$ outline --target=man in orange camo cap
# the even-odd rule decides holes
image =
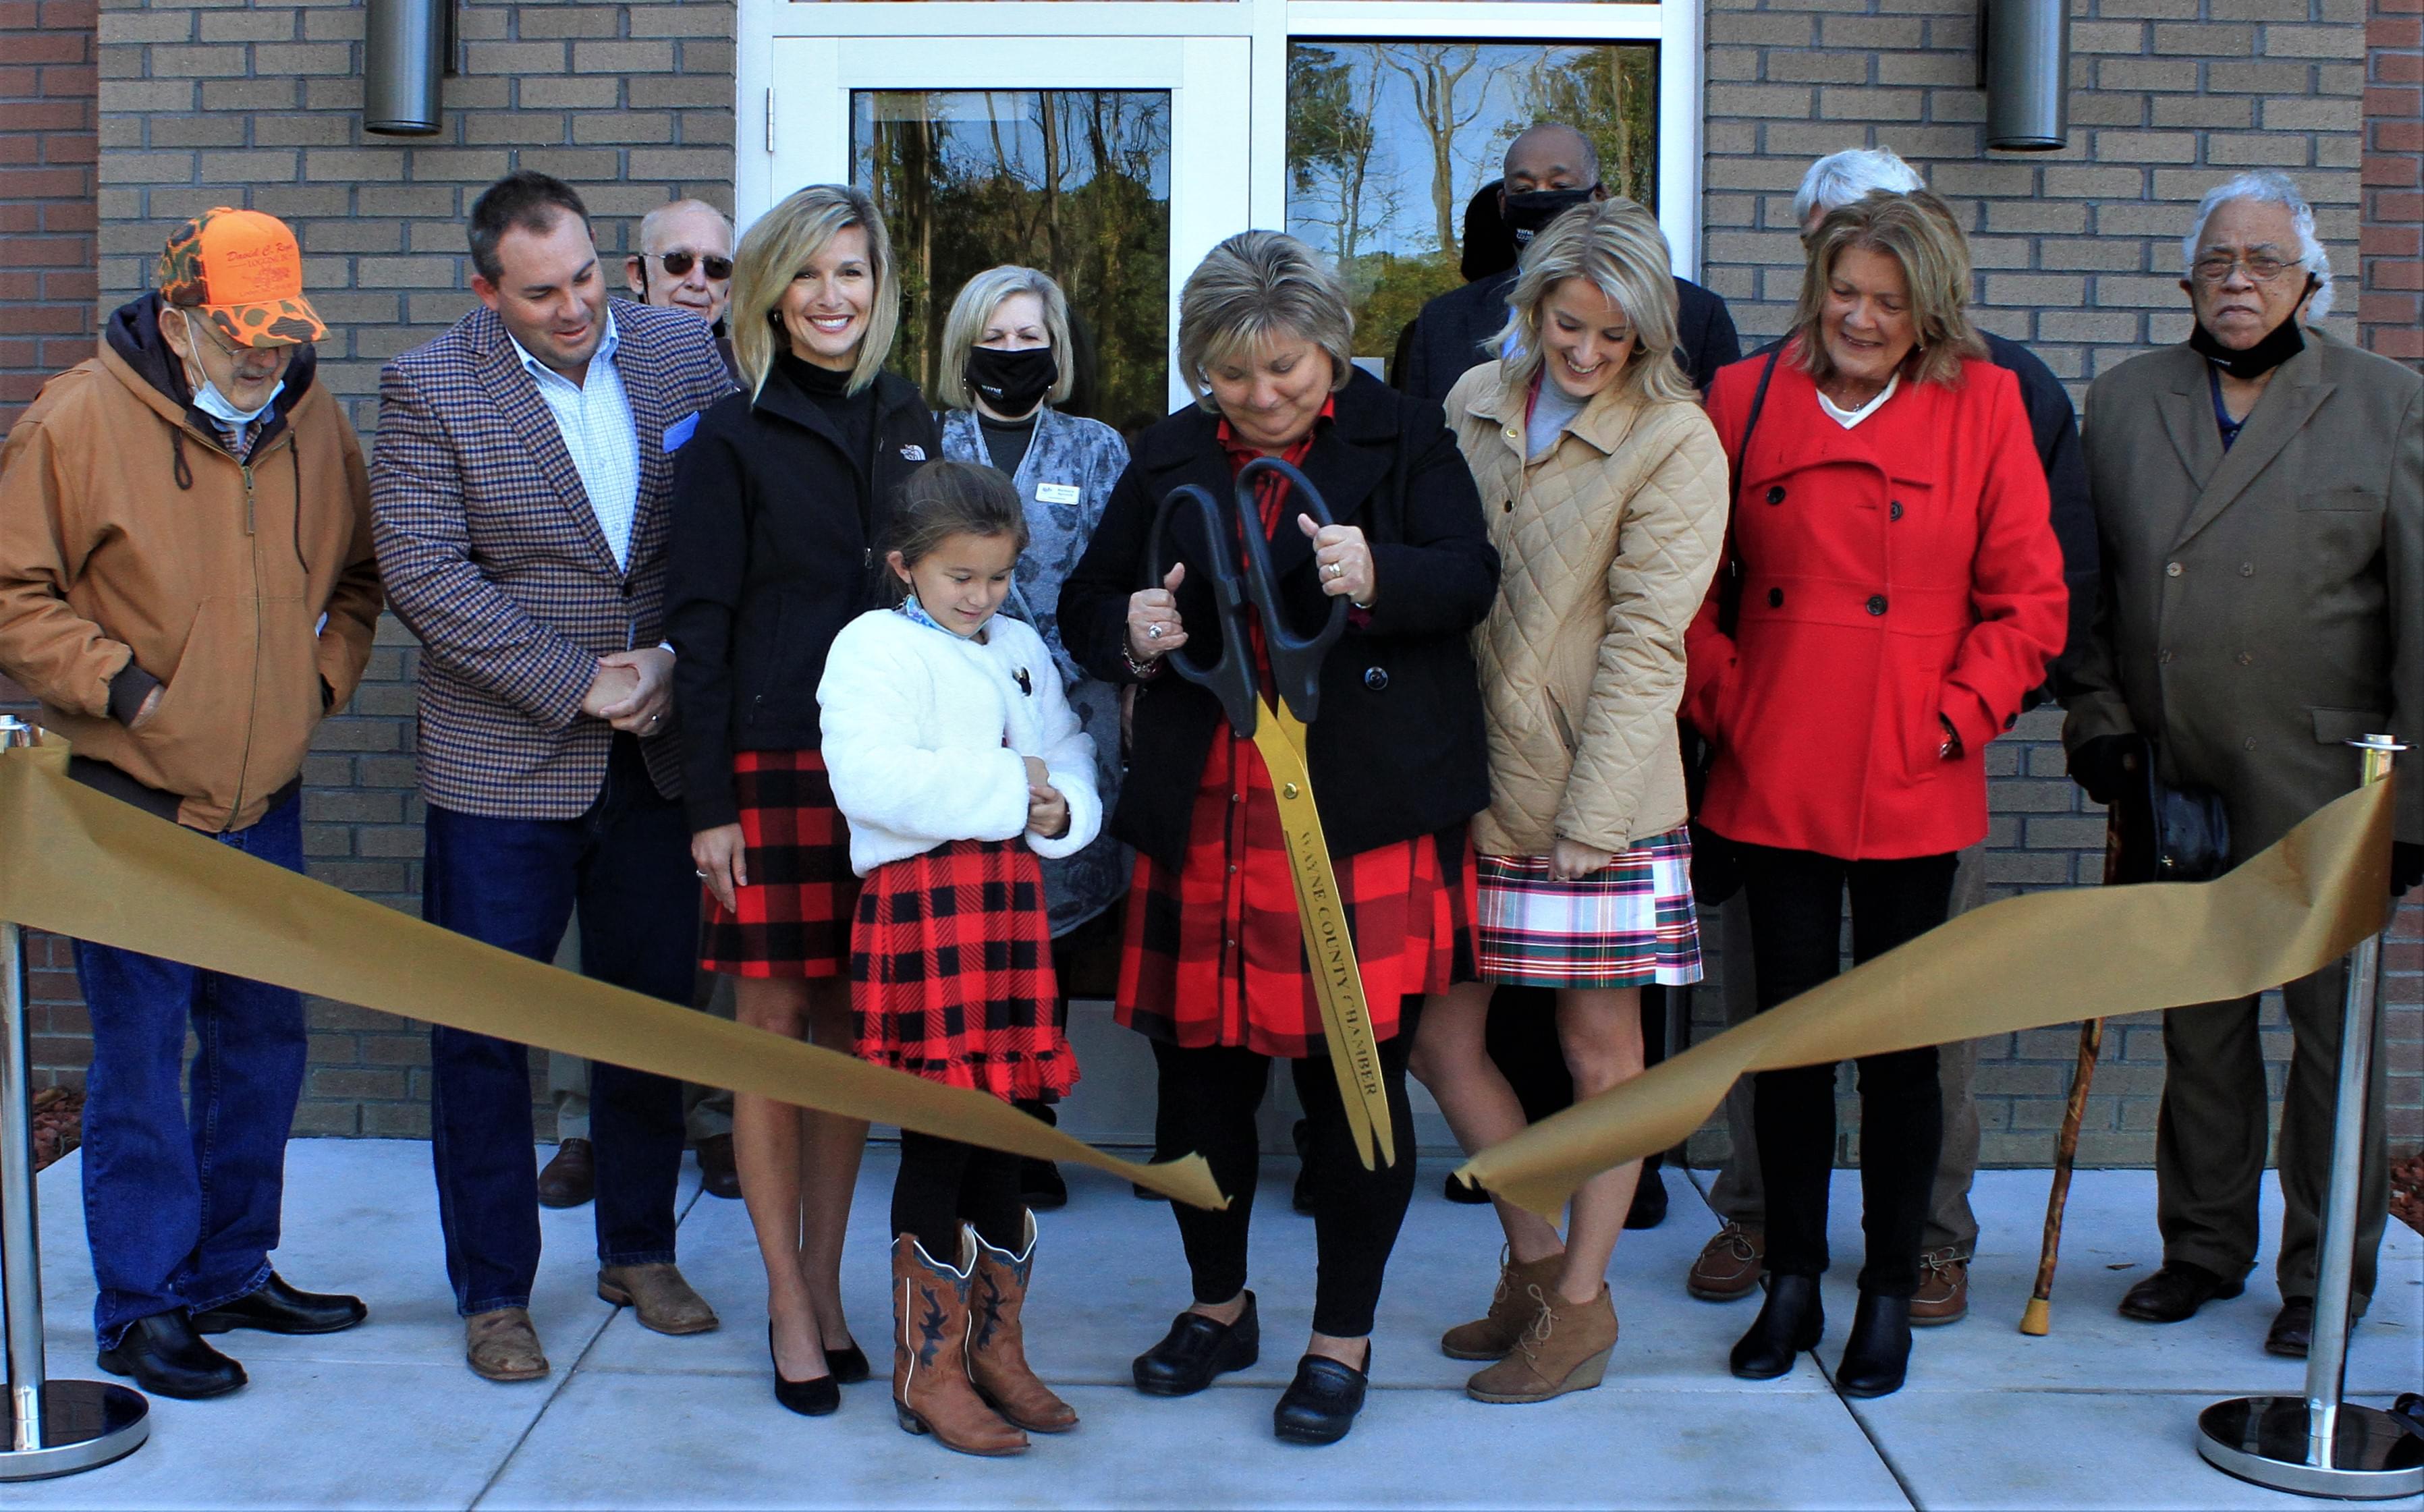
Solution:
[[[41,723],[72,742],[71,776],[275,866],[301,870],[300,768],[317,724],[350,696],[366,664],[381,603],[361,450],[338,403],[314,381],[314,346],[326,329],[304,294],[295,236],[272,215],[217,208],[186,223],[167,241],[156,288],[112,313],[98,355],[51,380],[0,445],[0,669],[41,700]],[[312,1334],[354,1327],[368,1314],[357,1297],[301,1293],[278,1277],[267,1258],[279,1238],[284,1150],[306,1064],[305,1019],[297,993],[111,947],[78,941],[77,964],[93,1027],[81,1161],[101,1365],[162,1396],[212,1397],[244,1385],[245,1370],[200,1337],[237,1329]],[[189,1026],[199,1036],[189,1115],[181,1096],[182,1052]]]

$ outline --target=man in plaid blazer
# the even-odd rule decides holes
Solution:
[[[551,960],[577,907],[584,974],[685,1006],[691,1003],[698,896],[680,804],[670,699],[672,651],[661,644],[672,453],[731,383],[707,327],[688,313],[610,300],[582,203],[567,184],[526,171],[495,183],[474,204],[469,232],[479,307],[439,338],[388,363],[371,474],[376,548],[397,615],[422,640],[417,767],[426,804],[425,918],[534,959]],[[432,1028],[434,1156],[450,1279],[467,1326],[467,1362],[490,1380],[536,1379],[550,1369],[527,1311],[540,1249],[526,1047],[468,1031]],[[704,1332],[717,1318],[676,1269],[674,1202],[684,1134],[678,1082],[600,1063],[591,1088],[599,1294],[662,1333]]]

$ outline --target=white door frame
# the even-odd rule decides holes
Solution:
[[[1181,206],[1210,186],[1225,205],[1224,162],[1204,182],[1173,179],[1172,276],[1220,237],[1252,225],[1284,225],[1286,50],[1290,37],[1450,37],[1478,40],[1654,41],[1660,43],[1659,215],[1679,274],[1697,278],[1701,251],[1703,26],[1699,0],[1585,5],[1540,0],[738,0],[736,216],[744,226],[773,201],[774,152],[809,151],[837,177],[846,174],[848,88],[939,88],[946,73],[966,81],[956,88],[1113,88],[1119,58],[1147,59],[1156,41],[1179,41],[1182,63],[1147,64],[1175,77],[1168,84],[1125,86],[1236,93],[1244,78],[1247,204],[1208,241],[1179,240]],[[904,41],[926,69],[882,66],[886,84],[858,75],[874,58],[840,49],[777,49],[778,40],[813,39]],[[1177,138],[1201,148],[1202,127],[1184,128],[1173,111],[1173,174],[1191,173]],[[794,92],[844,103],[837,135],[823,108],[803,100],[804,117],[789,104]],[[1247,46],[1244,55],[1190,44],[1235,39]],[[1219,131],[1220,153],[1235,152],[1235,137]],[[1044,42],[1040,54],[1012,47],[1022,40]]]

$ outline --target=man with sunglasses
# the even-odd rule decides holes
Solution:
[[[303,869],[301,766],[320,721],[350,698],[366,666],[381,605],[363,457],[344,411],[316,378],[314,344],[327,331],[303,292],[303,262],[293,231],[264,213],[215,208],[183,224],[166,244],[156,287],[110,314],[99,354],[49,382],[0,447],[0,668],[42,701],[41,724],[72,743],[70,776],[271,866]],[[215,1397],[246,1384],[246,1370],[201,1337],[238,1329],[311,1335],[351,1329],[368,1315],[357,1297],[297,1291],[270,1265],[279,1234],[284,1152],[308,1058],[305,1012],[298,993],[109,946],[78,941],[75,960],[93,1033],[83,1128],[83,1210],[95,1275],[99,1365],[160,1396]],[[183,1054],[189,1027],[198,1040],[187,1105]]]
[[[2194,323],[2186,341],[2120,364],[2090,386],[2083,444],[2102,550],[2103,603],[2065,706],[2070,772],[2094,800],[2110,803],[2147,776],[2130,764],[2150,744],[2158,782],[2220,795],[2232,864],[2256,853],[2360,780],[2359,756],[2345,741],[2376,731],[2424,743],[2424,377],[2321,329],[2335,290],[2311,210],[2287,175],[2256,170],[2208,192],[2182,250]],[[2120,1313],[2150,1324],[2182,1322],[2208,1301],[2238,1297],[2257,1257],[2259,1186],[2267,1151],[2267,1079],[2257,996],[2164,1015],[2165,1076],[2155,1149],[2162,1267],[2129,1290]],[[2312,1333],[2320,1209],[2329,1170],[2346,972],[2338,963],[2282,989],[2291,1041],[2276,1156],[2285,1208],[2276,1273],[2282,1304],[2264,1343],[2268,1353],[2303,1358]],[[2377,1041],[2361,1180],[2351,1315],[2361,1316],[2373,1291],[2387,1200],[2381,1044]],[[2403,761],[2390,878],[2394,896],[2424,880],[2424,791],[2412,756]]]
[[[643,217],[639,231],[640,251],[626,257],[626,283],[634,298],[654,306],[689,310],[709,322],[727,365],[739,378],[725,317],[730,295],[735,239],[731,222],[721,211],[700,199],[684,199],[659,207]]]

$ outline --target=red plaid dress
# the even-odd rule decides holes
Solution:
[[[737,911],[726,910],[708,892],[700,951],[702,970],[748,978],[822,978],[841,975],[850,957],[852,915],[861,887],[850,862],[848,826],[836,804],[821,752],[810,750],[745,750],[736,753],[734,766],[740,822],[743,835],[742,867],[749,883],[736,889]]]
[[[1057,988],[1041,864],[1022,838],[998,841],[962,839],[876,867],[865,880],[857,905],[850,963],[856,1053],[863,1060],[1020,1102],[1066,1094],[1077,1079],[1076,1061],[1056,1019]]]
[[[1139,854],[1127,910],[1116,1017],[1130,1027],[1181,1047],[1240,1046],[1268,1056],[1300,1059],[1323,1052],[1324,1029],[1298,916],[1293,879],[1269,772],[1250,738],[1239,739],[1223,723],[1215,733],[1197,791],[1186,860],[1175,874]],[[1396,1035],[1403,997],[1443,991],[1453,981],[1474,978],[1475,867],[1468,840],[1450,875],[1435,838],[1422,836],[1333,860],[1377,1040]],[[1298,527],[1283,508],[1288,489],[1283,479],[1265,478],[1256,494],[1266,533]],[[1218,431],[1234,473],[1257,453],[1237,445],[1224,421]],[[1258,627],[1252,646],[1262,685],[1270,683]],[[1284,457],[1300,465],[1314,439],[1311,433]]]

